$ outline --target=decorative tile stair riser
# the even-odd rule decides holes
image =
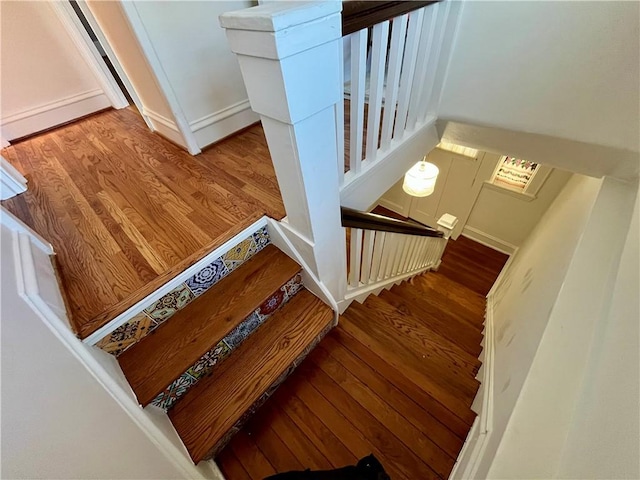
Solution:
[[[212,372],[215,366],[223,360],[276,311],[289,301],[302,287],[302,275],[298,273],[277,291],[232,331],[215,347],[204,355],[190,368],[171,384],[150,403],[154,405],[167,410],[192,386],[205,376]]]
[[[204,293],[215,284],[268,245],[271,241],[265,226],[240,242],[226,253],[209,264],[177,287],[149,306],[130,320],[102,338],[96,345],[103,350],[115,356],[119,355],[151,332],[161,324],[168,320],[175,312],[183,308],[193,300]]]

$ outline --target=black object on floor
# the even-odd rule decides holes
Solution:
[[[389,476],[374,455],[370,455],[360,460],[356,466],[348,466],[333,470],[319,471],[311,471],[308,469],[304,471],[294,471],[277,474],[266,478],[263,480],[390,480]]]

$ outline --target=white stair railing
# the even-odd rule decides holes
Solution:
[[[220,15],[220,23],[225,29],[232,51],[237,55],[252,109],[260,115],[287,215],[281,223],[283,232],[316,277],[339,303],[347,292],[345,232],[340,223],[340,204],[364,211],[372,204],[416,162],[439,143],[434,112],[449,53],[441,54],[452,42],[458,3],[447,0],[371,26],[372,45],[370,49],[368,27],[349,35],[352,58],[347,69],[350,80],[350,137],[345,136],[345,93],[341,2],[331,1],[305,2],[266,2],[259,6]],[[428,257],[409,258],[404,250],[419,247],[392,235],[383,241],[369,234],[356,234],[365,239],[366,251],[355,251],[354,256],[379,255],[384,265],[384,279],[407,268],[426,268]],[[372,261],[358,274],[370,277],[374,269],[380,277],[379,266]],[[344,176],[344,150],[355,163]],[[387,251],[395,245],[398,264],[388,258]]]
[[[429,270],[436,270],[439,266],[450,235],[458,220],[451,215],[444,215],[438,222],[438,231],[416,225],[414,233],[398,233],[407,222],[398,222],[392,219],[386,219],[398,223],[387,225],[372,225],[368,227],[347,227],[347,233],[349,254],[348,259],[348,284],[344,301],[340,305],[340,309],[344,310],[352,300],[363,301],[370,294],[377,294],[381,290]],[[343,225],[363,225],[366,220],[358,221],[358,217],[370,215],[351,212],[356,216],[343,217]],[[384,223],[383,217],[375,215]]]
[[[450,1],[424,7],[345,36],[345,44],[350,46],[350,53],[345,68],[348,72],[348,81],[344,82],[345,93],[349,100],[348,106],[349,116],[347,125],[342,117],[336,120],[348,130],[349,148],[345,156],[345,164],[338,167],[347,174],[340,180],[350,182],[365,168],[370,167],[389,150],[392,140],[400,141],[409,132],[422,125],[434,108],[432,95],[436,78],[440,49],[444,40],[445,26],[450,13]]]

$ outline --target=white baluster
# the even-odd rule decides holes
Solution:
[[[431,53],[438,15],[439,3],[424,8],[425,12],[424,14],[419,47],[418,48],[418,60],[415,73],[411,95],[410,106],[406,126],[407,130],[413,130],[416,125],[418,117],[420,100],[426,87],[426,82],[427,70]]]
[[[413,258],[414,252],[416,247],[417,241],[420,238],[417,236],[411,236],[409,248],[407,253],[405,257],[405,261],[402,268],[402,272],[410,272],[411,270],[410,265]]]
[[[373,257],[373,252],[375,236],[375,231],[369,230],[365,230],[364,233],[363,243],[362,264],[362,269],[360,277],[360,281],[365,284],[369,283]]]
[[[447,22],[451,8],[451,2],[443,2],[443,8],[440,8],[438,12],[437,28],[435,33],[434,43],[429,54],[427,73],[424,80],[425,84],[419,103],[419,109],[418,120],[423,121],[430,112],[430,103],[434,87],[437,71],[446,30]]]
[[[393,139],[398,139],[404,134],[412,87],[418,51],[418,46],[420,38],[420,29],[424,14],[424,8],[411,13],[409,17],[409,21],[406,44],[399,89],[398,105],[393,134]]]
[[[351,237],[349,269],[349,285],[351,288],[355,288],[359,286],[361,264],[362,244],[362,235],[363,231],[360,229],[351,228]]]
[[[342,100],[337,103],[335,108],[336,114],[337,143],[338,177],[340,186],[344,185],[345,158],[344,133],[345,128],[344,103],[344,50],[340,48],[338,54],[340,63],[339,66],[339,77],[341,81],[339,88],[340,94]]]
[[[385,68],[386,64],[389,27],[389,20],[373,26],[372,42],[373,40],[372,51],[368,112],[367,129],[366,154],[366,159],[372,162],[376,160],[379,139],[383,92]]]
[[[360,173],[363,148],[364,116],[365,84],[366,78],[366,63],[367,43],[368,29],[363,29],[351,35],[351,83],[350,106],[350,156],[349,160],[350,170],[356,174]]]
[[[379,230],[376,234],[374,245],[374,251],[373,256],[372,267],[370,277],[370,283],[376,282],[379,278],[380,271],[382,260],[383,260],[384,246],[386,239],[386,232],[380,232]]]
[[[395,118],[401,68],[404,51],[408,15],[406,14],[393,19],[392,28],[389,64],[386,82],[382,131],[381,149],[385,150],[389,148],[392,136],[394,120]]]

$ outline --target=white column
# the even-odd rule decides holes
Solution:
[[[335,111],[341,101],[340,51],[342,47],[340,1],[323,1],[300,3],[277,2],[223,14],[219,19],[227,34],[232,51],[237,54],[252,108],[261,118],[287,214],[283,224],[284,229],[311,269],[338,302],[343,298],[346,285],[346,254],[345,235],[340,220],[339,180],[337,168],[338,134],[343,135],[342,126],[337,131]]]

